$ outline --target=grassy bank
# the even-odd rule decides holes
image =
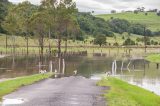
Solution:
[[[133,85],[131,85],[125,82],[115,78],[103,78],[102,80],[98,82],[98,85],[101,86],[110,86],[110,90],[104,94],[105,97],[109,106],[159,106],[160,102],[160,96],[158,96],[154,94],[153,93],[146,90]]]
[[[32,84],[38,81],[51,77],[53,74],[52,73],[49,73],[45,74],[38,74],[29,76],[21,77],[11,80],[3,81],[5,82],[0,82],[0,100],[1,100],[3,96],[12,92],[23,86]]]
[[[150,54],[152,55],[148,55],[145,59],[151,62],[160,63],[160,54]]]

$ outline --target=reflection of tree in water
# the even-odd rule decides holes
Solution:
[[[65,60],[65,67],[66,65],[65,72],[65,76],[67,76],[74,75],[74,71],[77,70],[79,75],[87,77],[89,77],[94,74],[103,74],[108,71],[112,71],[111,70],[112,63],[114,59],[113,58],[99,57],[91,57],[91,58],[83,56],[73,56],[69,57],[66,57]],[[38,70],[39,57],[31,56],[33,57],[28,56],[30,57],[16,57],[13,63],[13,57],[1,58],[0,61],[0,68],[4,68],[5,69],[0,69],[0,78],[5,77],[15,77],[19,76],[30,75],[39,73]],[[145,60],[145,64],[143,59],[138,59],[133,61],[132,61],[130,65],[131,71],[132,72],[128,72],[128,71],[124,69],[126,68],[129,61],[124,61],[124,65],[123,74],[126,75],[134,75],[136,79],[137,78],[141,78],[145,76],[148,77],[153,78],[151,77],[156,77],[159,75],[160,75],[159,71],[157,71],[155,63],[150,63],[146,61]],[[56,68],[58,71],[58,62],[59,64],[58,58],[54,57],[52,57],[52,66],[53,72]],[[49,62],[51,59],[47,55],[44,59],[44,65],[45,65],[44,69],[48,71],[50,71],[49,68]],[[120,74],[121,72],[121,66],[122,62],[121,60],[117,60],[117,64],[118,68],[117,69],[117,73]],[[61,59],[61,72],[59,73],[64,73],[62,72],[63,68],[63,62]],[[132,70],[133,67],[135,71]]]
[[[36,60],[37,61],[36,57],[27,57],[29,58],[23,57],[15,57],[15,59],[14,59],[11,57],[5,57],[7,58],[0,59],[0,67],[5,69],[1,70],[0,71],[0,72],[4,71],[2,72],[4,73],[0,74],[0,77],[7,77],[5,78],[14,77],[28,75],[29,75],[33,74],[38,73],[37,68],[37,64]]]
[[[103,58],[96,57],[98,58],[93,58],[81,57],[77,58],[78,57],[74,58],[70,58],[68,61],[67,59],[67,70],[66,68],[67,72],[66,70],[67,75],[72,74],[74,70],[78,70],[78,75],[83,75],[81,76],[89,77],[93,74],[99,73],[103,73],[107,70],[109,70],[110,61],[105,60],[103,56]]]

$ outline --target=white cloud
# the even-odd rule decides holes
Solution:
[[[32,3],[37,5],[40,4],[41,0],[9,0],[10,2],[17,3],[25,1],[30,1]]]
[[[142,7],[142,6],[146,8],[147,9],[156,9],[154,8],[160,9],[160,0],[76,0],[77,5],[77,9],[78,7],[79,11],[88,12],[95,11],[96,14],[100,14],[109,13],[112,9],[113,11],[113,9],[118,11],[127,10],[133,10],[137,8],[138,7]],[[40,1],[42,0],[27,0],[34,4],[40,4]],[[21,2],[26,0],[8,0],[15,3]]]

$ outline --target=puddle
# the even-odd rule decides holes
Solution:
[[[89,78],[92,80],[101,80],[102,78],[108,76],[105,74],[95,74],[97,75],[93,75]]]
[[[67,103],[69,104],[76,105],[80,104],[79,103],[75,101],[71,101],[69,102]]]
[[[4,98],[2,102],[1,104],[0,102],[1,106],[12,105],[16,105],[24,103],[24,99],[20,98],[14,99],[6,99]]]
[[[91,78],[89,79],[94,80],[101,80],[102,77],[95,76],[91,76]]]

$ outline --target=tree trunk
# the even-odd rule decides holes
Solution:
[[[146,28],[144,26],[144,42],[145,54],[147,52],[146,49],[147,48],[146,45]]]
[[[43,57],[44,45],[44,36],[42,34],[41,38],[39,38],[40,51],[40,62],[42,66],[41,68],[43,69]]]
[[[7,53],[8,46],[8,38],[6,34],[6,55],[8,52]]]
[[[12,36],[12,54],[14,58],[15,56],[15,39],[13,35]]]
[[[62,57],[61,56],[61,36],[58,36],[58,58]]]
[[[29,44],[28,34],[27,36],[27,43],[26,41],[27,45],[26,43],[27,47],[27,58],[29,54],[28,46]]]
[[[67,38],[66,36],[65,45],[65,53],[67,53]]]
[[[65,53],[67,53],[67,42],[68,38],[67,40],[68,34],[68,24],[66,24],[66,33],[65,46]]]
[[[49,29],[49,46],[48,44],[49,48],[49,60],[51,57],[51,43],[50,45],[51,34],[50,27]]]

